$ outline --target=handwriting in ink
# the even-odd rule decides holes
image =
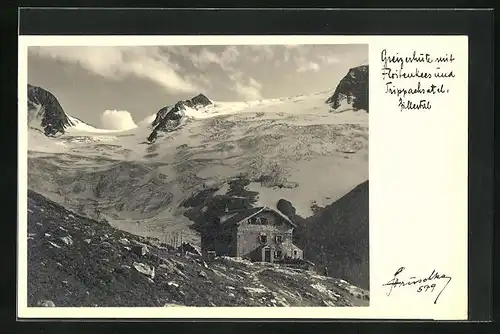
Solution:
[[[399,55],[397,52],[396,55],[388,55],[387,50],[383,49],[381,53],[381,60],[383,63],[385,68],[387,68],[389,64],[399,64],[401,70],[403,68],[405,63],[431,63],[434,62],[429,53],[418,53],[414,50],[412,54],[413,55],[404,57]]]
[[[386,296],[390,296],[394,289],[407,287],[411,288],[415,288],[416,293],[429,292],[431,293],[440,288],[437,286],[441,283],[441,288],[438,293],[433,303],[436,304],[439,298],[450,282],[451,281],[451,277],[445,274],[441,274],[434,269],[428,276],[424,277],[419,277],[411,276],[402,280],[401,274],[405,269],[405,267],[400,267],[395,273],[392,279],[382,285],[390,287]]]
[[[439,96],[443,96],[450,93],[449,89],[446,82],[455,78],[455,72],[448,66],[455,61],[454,55],[450,53],[436,55],[432,53],[426,53],[415,50],[408,54],[402,56],[399,52],[394,53],[384,49],[380,53],[382,65],[381,74],[382,78],[385,83],[385,94],[391,95],[397,97],[397,104],[401,112],[406,111],[427,111],[432,109],[432,103],[433,99]]]
[[[401,69],[397,69],[395,70],[389,67],[385,67],[383,68],[382,69],[382,76],[384,80],[389,79],[393,80],[394,79],[403,79],[418,78],[427,79],[432,78],[432,74],[428,72],[422,71],[417,68],[411,71],[404,71]]]

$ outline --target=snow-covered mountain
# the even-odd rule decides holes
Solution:
[[[336,112],[342,112],[348,110],[357,110],[361,109],[368,112],[369,97],[369,87],[368,83],[369,75],[369,69],[368,65],[362,65],[351,69],[350,69],[346,75],[337,86],[332,96],[329,97],[326,101],[332,108]]]
[[[55,96],[51,93],[37,86],[28,85],[28,126],[32,129],[40,130],[42,132],[47,136],[53,136],[65,133],[65,129],[74,125],[66,114]]]
[[[66,121],[63,134],[56,138],[48,138],[35,131],[29,133],[29,187],[76,210],[92,215],[88,204],[98,202],[99,211],[118,226],[133,231],[137,230],[136,219],[144,222],[137,232],[149,234],[163,229],[168,225],[185,226],[194,223],[185,217],[185,208],[181,205],[187,198],[208,187],[219,187],[218,194],[229,190],[228,182],[238,177],[245,177],[249,182],[246,188],[259,194],[257,203],[274,207],[280,198],[290,200],[303,217],[312,215],[311,205],[313,201],[318,205],[328,205],[368,178],[368,114],[363,111],[348,111],[341,113],[330,113],[330,106],[324,102],[331,93],[326,91],[315,94],[255,101],[237,102],[212,101],[202,96],[162,109],[139,124],[137,128],[124,131],[97,129],[59,110]],[[154,133],[154,141],[148,140]]]
[[[48,91],[40,87],[34,86],[28,84],[28,128],[42,133],[48,137],[53,137],[60,136],[64,134],[70,134],[74,135],[79,133],[85,135],[103,133],[110,133],[117,132],[117,130],[109,130],[96,128],[75,117],[68,115],[63,109],[55,95]]]
[[[148,137],[148,141],[151,142],[155,141],[158,136],[158,132],[168,132],[179,126],[183,117],[185,117],[188,110],[198,110],[214,103],[203,94],[199,94],[191,99],[177,102],[173,107],[167,106],[162,108],[158,111],[152,124],[153,130]]]

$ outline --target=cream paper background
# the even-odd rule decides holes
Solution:
[[[18,318],[25,318],[225,318],[365,318],[465,320],[467,316],[467,165],[468,40],[466,36],[19,36],[19,46],[18,177],[19,181],[18,202]],[[32,45],[201,45],[298,44],[349,44],[369,43],[370,89],[369,140],[370,276],[370,307],[239,308],[235,307],[119,308],[27,308],[27,135],[27,46]],[[390,52],[405,55],[413,50],[435,54],[453,53],[456,59],[453,68],[456,78],[447,83],[451,91],[448,95],[433,99],[433,110],[424,112],[399,112],[397,98],[384,94],[385,86],[381,76],[380,51],[385,48]],[[388,281],[400,266],[405,266],[408,275],[427,277],[434,269],[453,277],[436,304],[432,304],[436,294],[417,294],[414,288],[397,289],[388,297],[382,284]]]

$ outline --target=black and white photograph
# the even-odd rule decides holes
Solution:
[[[27,250],[27,307],[364,307],[370,305],[369,248],[369,79],[368,44],[303,44],[201,45],[127,45],[29,46],[27,52]]]

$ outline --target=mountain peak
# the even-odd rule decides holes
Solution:
[[[185,115],[186,108],[190,108],[195,109],[202,108],[214,103],[211,100],[203,94],[200,93],[192,98],[187,100],[181,100],[176,103],[173,107],[169,106],[166,106],[158,110],[156,117],[152,124],[153,128],[152,133],[148,137],[148,142],[153,142],[158,136],[159,131],[167,132],[172,130],[176,128],[180,123],[182,119]]]
[[[66,128],[74,125],[64,111],[56,97],[48,91],[40,87],[28,84],[28,126],[32,128],[38,128],[47,136],[53,136],[59,133],[64,134]]]
[[[202,95],[201,93],[194,97],[190,100],[193,104],[194,105],[199,105],[206,106],[214,103],[207,97],[203,94]]]
[[[333,111],[340,112],[353,109],[356,110],[363,109],[368,111],[368,83],[369,69],[368,65],[361,65],[356,67],[351,68],[337,86],[332,96],[327,99],[326,103],[330,105],[333,109]]]

